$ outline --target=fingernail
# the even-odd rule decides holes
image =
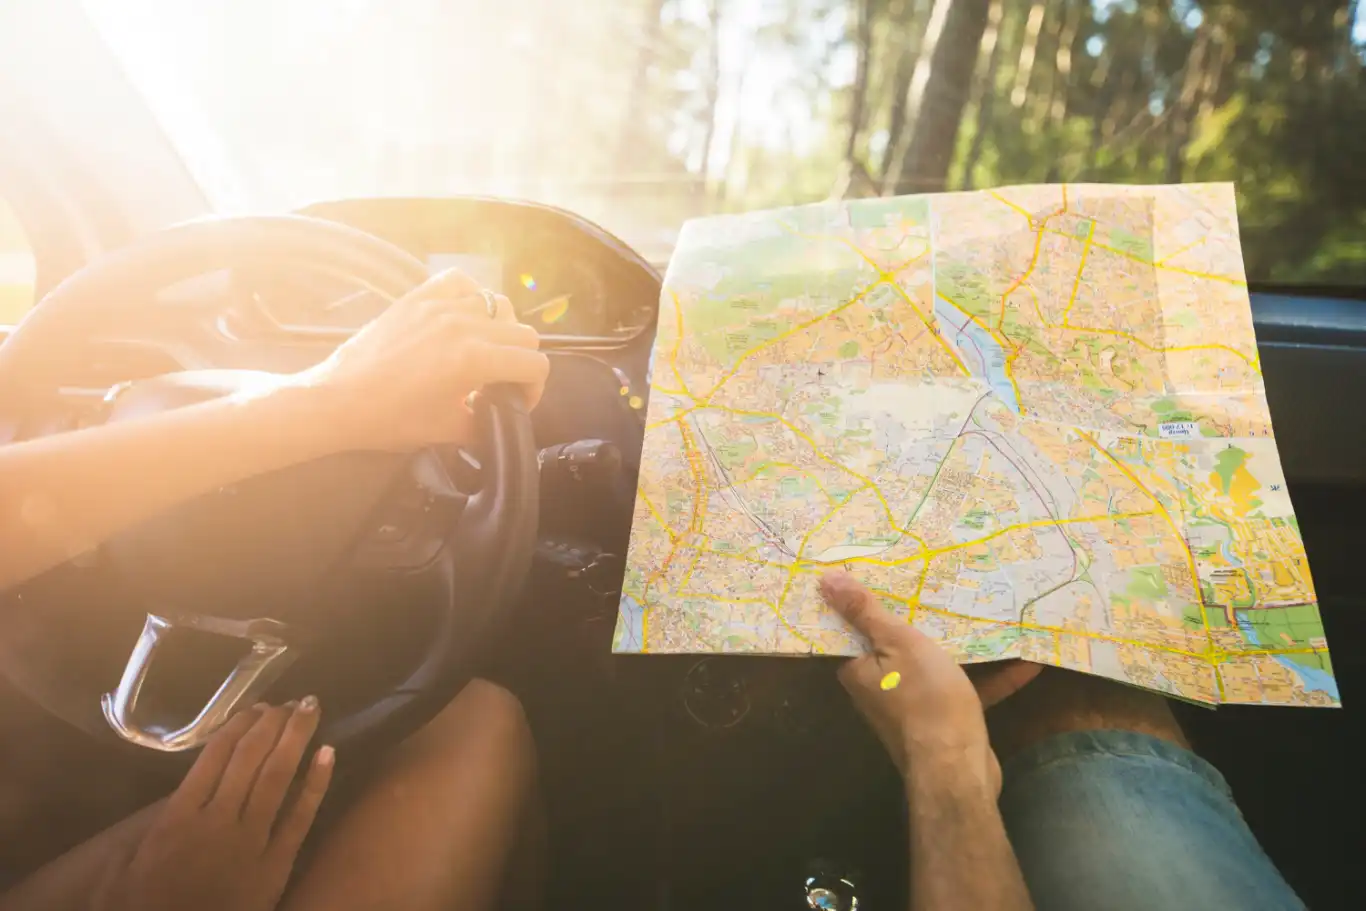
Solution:
[[[318,707],[318,700],[316,696],[312,695],[308,695],[299,703],[299,710],[304,713],[310,713],[315,711]]]
[[[291,700],[283,704],[282,708],[289,709],[287,710],[293,711],[297,710],[299,706],[298,700]]]
[[[270,708],[269,704],[265,702],[258,702],[251,706],[251,711],[260,712],[264,712]]]
[[[327,767],[332,765],[335,759],[335,751],[333,747],[329,745],[324,745],[317,751],[316,758],[316,763],[322,767]]]

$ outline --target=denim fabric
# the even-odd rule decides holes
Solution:
[[[1233,801],[1227,783],[1213,766],[1189,751],[1151,736],[1125,731],[1086,731],[1054,736],[1020,752],[1003,767],[1004,784],[1000,804],[1006,827],[1036,906],[1040,911],[1170,909],[1239,909],[1243,911],[1302,909],[1303,905],[1259,845]]]

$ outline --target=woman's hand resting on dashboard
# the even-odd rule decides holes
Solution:
[[[361,448],[407,451],[430,445],[466,441],[470,436],[472,415],[466,403],[468,395],[490,384],[511,383],[526,387],[529,406],[539,402],[549,370],[548,359],[540,351],[537,331],[518,322],[508,298],[487,293],[472,278],[455,269],[436,276],[398,301],[339,348],[328,359],[298,376],[304,384],[334,399],[328,412],[344,416],[344,432]],[[496,304],[497,316],[490,314],[491,304]]]

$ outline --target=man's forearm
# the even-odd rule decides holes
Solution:
[[[317,458],[342,448],[344,437],[337,413],[323,396],[308,388],[286,386],[252,397],[230,397],[135,420],[0,446],[0,590],[32,577],[99,544],[116,533],[183,501],[245,478]]]
[[[942,759],[911,760],[906,786],[909,814],[910,854],[910,905],[916,911],[946,911],[950,909],[997,909],[1008,911],[1033,907],[1004,827],[992,788],[977,776],[962,773],[962,764]]]

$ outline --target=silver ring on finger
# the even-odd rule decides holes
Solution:
[[[498,319],[500,310],[498,301],[494,293],[487,289],[480,289],[480,294],[484,300],[487,314],[492,319]]]

